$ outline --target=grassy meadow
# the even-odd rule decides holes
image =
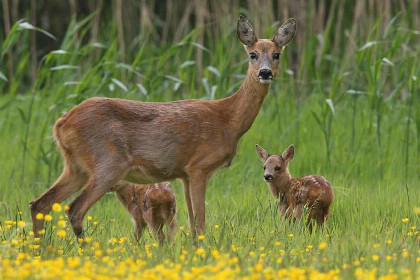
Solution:
[[[2,44],[1,64],[9,48],[20,49],[20,59],[14,80],[10,81],[2,74],[0,85],[4,92],[0,97],[0,279],[38,279],[51,278],[110,279],[114,278],[153,279],[420,279],[420,91],[419,30],[407,28],[405,14],[399,14],[382,29],[380,18],[361,36],[348,41],[345,51],[336,52],[328,40],[334,35],[333,20],[319,36],[308,37],[307,42],[299,53],[299,67],[292,65],[295,42],[286,48],[281,64],[279,76],[273,83],[255,123],[241,140],[231,167],[217,172],[209,183],[206,199],[206,232],[194,243],[190,235],[186,207],[180,182],[172,182],[177,194],[178,226],[174,243],[159,245],[151,233],[147,232],[142,240],[135,241],[129,216],[111,193],[104,196],[89,212],[85,221],[87,246],[79,247],[62,209],[71,199],[64,203],[48,216],[43,239],[33,239],[28,204],[50,186],[61,172],[62,166],[61,158],[52,137],[52,127],[57,118],[87,98],[94,96],[114,97],[145,101],[167,101],[191,98],[216,99],[230,95],[238,88],[246,73],[248,58],[236,36],[233,23],[219,39],[204,46],[195,42],[201,28],[194,29],[176,44],[158,45],[151,43],[126,51],[132,53],[125,63],[120,61],[117,41],[113,37],[115,30],[100,44],[88,44],[83,41],[89,19],[70,26],[58,49],[44,56],[38,68],[36,82],[28,87],[24,72],[29,62],[28,54],[29,27],[23,22],[16,22]],[[296,155],[289,168],[294,177],[320,173],[332,183],[335,195],[330,218],[323,229],[310,234],[303,223],[290,223],[276,212],[276,204],[263,179],[263,170],[255,151],[255,144],[259,144],[272,153],[280,153],[293,142]],[[197,48],[202,50],[206,58],[202,77],[198,77],[195,56]],[[260,36],[270,38],[277,26],[271,26]],[[72,35],[77,29],[79,38]]]

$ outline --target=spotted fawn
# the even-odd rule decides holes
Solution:
[[[323,177],[319,175],[310,175],[299,178],[293,178],[289,172],[288,166],[294,155],[294,145],[289,146],[281,155],[271,155],[259,145],[256,145],[257,154],[264,167],[264,178],[268,185],[274,197],[279,200],[278,211],[290,218],[294,217],[296,220],[300,220],[305,206],[309,208],[308,224],[311,232],[312,230],[312,220],[316,221],[318,226],[322,226],[324,222],[329,216],[329,209],[334,197],[333,190],[330,183]]]
[[[173,233],[176,226],[176,204],[175,195],[171,187],[170,183],[166,182],[147,185],[141,185],[124,182],[120,182],[112,189],[115,193],[117,198],[124,206],[131,216],[134,224],[134,229],[136,238],[140,239],[143,231],[148,224],[160,242],[164,242],[165,236],[163,229],[164,225],[168,227],[166,237],[170,241],[172,241]]]

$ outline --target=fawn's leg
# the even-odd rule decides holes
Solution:
[[[295,219],[298,221],[302,220],[301,219],[304,207],[304,205],[300,203],[296,205],[295,210]]]
[[[134,227],[134,235],[137,240],[140,240],[142,236],[144,230],[147,226],[143,219],[134,219],[133,217]]]
[[[173,242],[173,238],[174,232],[176,228],[177,224],[177,220],[175,214],[172,219],[167,226],[169,226],[168,232],[167,233],[167,237],[168,241]]]
[[[146,212],[145,215],[145,219],[156,237],[159,241],[161,243],[163,243],[165,237],[163,231],[163,222],[162,218],[155,213],[154,209],[149,208]]]
[[[207,182],[207,175],[199,172],[190,177],[190,187],[191,199],[194,216],[194,227],[190,229],[195,235],[204,231],[205,227],[205,197]]]
[[[39,236],[39,231],[43,228],[44,220],[37,220],[36,217],[37,213],[48,214],[51,210],[53,203],[60,203],[66,199],[74,193],[81,187],[85,184],[87,179],[85,174],[80,171],[77,167],[73,166],[65,167],[63,172],[53,185],[47,190],[38,198],[31,202],[29,206],[31,210],[31,215],[33,224],[33,228],[34,236],[37,237]]]
[[[327,218],[328,218],[329,214],[329,207],[327,208],[321,208],[320,212],[316,217],[316,221],[318,226],[321,227],[324,223]]]

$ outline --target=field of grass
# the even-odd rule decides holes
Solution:
[[[418,279],[420,275],[420,91],[419,31],[404,28],[403,15],[394,19],[384,31],[376,27],[368,32],[368,39],[353,42],[344,55],[332,53],[328,43],[329,29],[325,30],[323,43],[311,37],[302,54],[298,73],[293,73],[290,61],[293,43],[285,50],[279,76],[274,82],[254,125],[240,141],[237,154],[230,168],[221,170],[212,177],[206,196],[207,230],[194,245],[189,232],[187,214],[181,183],[173,182],[177,195],[179,223],[174,244],[159,245],[150,233],[138,242],[134,240],[129,216],[112,194],[106,195],[89,211],[85,224],[88,245],[80,248],[60,207],[46,224],[44,239],[33,239],[28,204],[54,182],[62,167],[61,158],[52,137],[52,126],[58,117],[85,99],[94,96],[103,96],[152,101],[165,101],[192,98],[215,99],[230,95],[239,87],[247,68],[247,57],[233,30],[228,30],[224,39],[206,46],[206,68],[203,79],[197,79],[194,60],[194,49],[204,47],[194,43],[198,30],[194,30],[177,45],[157,47],[151,44],[134,51],[131,64],[119,63],[116,41],[111,39],[102,45],[75,44],[70,29],[59,50],[46,55],[40,65],[36,84],[28,88],[19,78],[19,67],[15,79],[8,87],[8,92],[0,97],[0,278],[105,279],[120,277],[135,279],[308,279]],[[291,175],[323,174],[332,184],[336,195],[330,218],[323,229],[310,234],[303,223],[290,223],[276,212],[276,204],[263,180],[263,170],[254,150],[257,143],[274,153],[279,153],[290,144],[295,144],[295,157],[290,166]],[[17,23],[2,46],[2,52],[27,40],[25,25]],[[29,61],[22,55],[21,68]],[[79,33],[83,34],[83,24],[79,25]]]

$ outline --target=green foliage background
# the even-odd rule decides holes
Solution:
[[[250,131],[240,141],[237,156],[229,169],[221,170],[212,179],[207,190],[207,247],[228,250],[233,245],[242,247],[240,258],[262,246],[273,249],[276,239],[285,243],[286,256],[282,265],[312,265],[321,270],[335,268],[363,257],[367,257],[366,267],[377,265],[382,273],[390,268],[415,270],[419,247],[419,235],[408,236],[409,226],[419,226],[420,189],[419,185],[420,161],[419,27],[413,24],[412,10],[393,14],[385,25],[381,17],[370,19],[371,24],[361,34],[341,39],[344,44],[334,45],[336,18],[331,12],[323,30],[316,34],[305,33],[304,44],[291,43],[285,50],[279,76],[273,84],[257,119]],[[1,72],[0,86],[4,93],[0,98],[0,220],[22,218],[29,221],[28,203],[50,186],[61,172],[62,162],[51,133],[55,119],[87,98],[94,96],[116,97],[145,101],[166,101],[190,98],[216,99],[230,95],[239,87],[247,69],[247,56],[236,37],[233,21],[228,23],[216,39],[204,44],[196,43],[204,27],[199,26],[192,29],[179,41],[172,43],[159,43],[146,39],[136,48],[128,48],[126,60],[122,62],[115,24],[110,24],[108,33],[98,42],[86,42],[93,15],[71,23],[58,48],[43,55],[38,64],[36,79],[31,82],[28,75],[30,26],[24,21],[16,22],[1,44]],[[336,197],[326,228],[309,235],[304,225],[289,223],[276,212],[276,205],[262,178],[263,172],[254,149],[257,142],[272,153],[279,153],[291,143],[295,144],[296,154],[291,166],[291,173],[296,177],[315,173],[324,175],[333,185]],[[132,229],[127,215],[112,194],[104,196],[88,213],[100,220],[100,225],[94,229],[89,227],[88,232],[103,243],[112,237],[130,236]],[[182,247],[194,248],[190,238],[180,229],[174,247],[162,247],[149,262],[158,264],[162,257],[176,259]],[[329,259],[323,263],[316,257],[305,259],[292,253],[322,241],[328,242],[329,246],[323,254]],[[181,185],[175,181],[179,211],[180,225],[187,226],[187,217]],[[411,256],[394,262],[375,263],[371,258],[374,253],[384,259],[386,255],[400,254],[403,249],[409,250]],[[15,70],[12,81],[6,76],[7,53],[13,49]],[[271,37],[278,25],[274,25],[259,33],[261,37]],[[197,58],[197,49],[204,57],[200,71]],[[72,255],[77,247],[69,245],[67,253]],[[267,263],[277,267],[276,260],[268,258]],[[140,249],[132,248],[126,255],[134,254]],[[143,242],[154,241],[148,234]],[[53,242],[59,242],[49,229]],[[384,245],[388,239],[393,241],[389,247]],[[48,36],[41,29],[38,36]],[[400,222],[404,218],[410,219],[407,224]],[[223,230],[213,229],[217,223]],[[383,244],[378,249],[374,244]],[[2,235],[3,240],[11,237]]]

